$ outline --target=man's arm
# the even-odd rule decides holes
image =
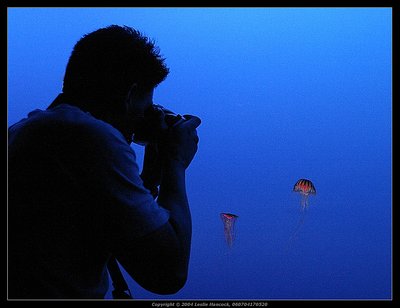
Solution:
[[[187,278],[191,241],[191,234],[192,230],[190,210],[186,193],[185,172],[196,152],[198,139],[196,131],[196,127],[201,123],[197,117],[191,117],[173,130],[163,146],[162,155],[163,155],[162,176],[159,196],[157,201],[159,205],[170,212],[170,217],[168,222],[157,230],[145,236],[130,244],[131,246],[123,252],[117,253],[117,258],[132,277],[144,288],[157,294],[170,294],[175,293],[183,287]]]

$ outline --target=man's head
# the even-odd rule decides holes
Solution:
[[[133,83],[137,83],[137,90],[144,93],[152,89],[165,79],[168,74],[169,70],[164,64],[164,60],[159,53],[159,49],[155,46],[153,41],[143,35],[138,31],[132,28],[125,26],[112,25],[108,27],[99,29],[82,37],[75,45],[68,63],[64,79],[63,92],[80,96],[85,98],[106,99],[116,100],[125,98]]]
[[[113,118],[118,117],[134,106],[128,106],[133,101],[129,96],[140,98],[151,93],[155,87],[165,79],[170,72],[153,41],[136,30],[126,26],[111,25],[97,30],[82,37],[75,45],[69,60],[64,77],[63,91],[68,97],[72,97],[76,103],[80,105],[97,116],[109,115]]]

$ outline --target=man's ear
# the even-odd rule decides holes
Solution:
[[[133,83],[130,88],[128,94],[128,98],[131,98],[131,96],[136,94],[138,87],[137,83]]]
[[[126,104],[126,110],[128,113],[134,108],[133,104],[132,99],[137,93],[137,89],[138,87],[137,83],[133,83],[130,88],[129,90],[125,104]]]

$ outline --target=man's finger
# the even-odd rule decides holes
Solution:
[[[198,127],[201,123],[201,119],[199,117],[192,115],[184,115],[184,117],[186,120],[180,125],[183,127],[190,129],[194,129]]]

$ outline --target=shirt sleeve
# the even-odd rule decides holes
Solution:
[[[109,125],[104,123],[99,125],[98,122],[96,126],[93,130],[89,131],[88,140],[81,140],[81,147],[86,148],[85,152],[88,156],[84,165],[87,169],[83,172],[87,184],[91,192],[96,194],[95,200],[102,204],[113,236],[113,243],[116,244],[134,240],[136,238],[144,236],[160,227],[168,221],[169,217],[169,211],[159,206],[149,191],[144,186],[141,178],[139,174],[139,168],[136,161],[136,156],[134,151],[126,141],[121,133]]]

